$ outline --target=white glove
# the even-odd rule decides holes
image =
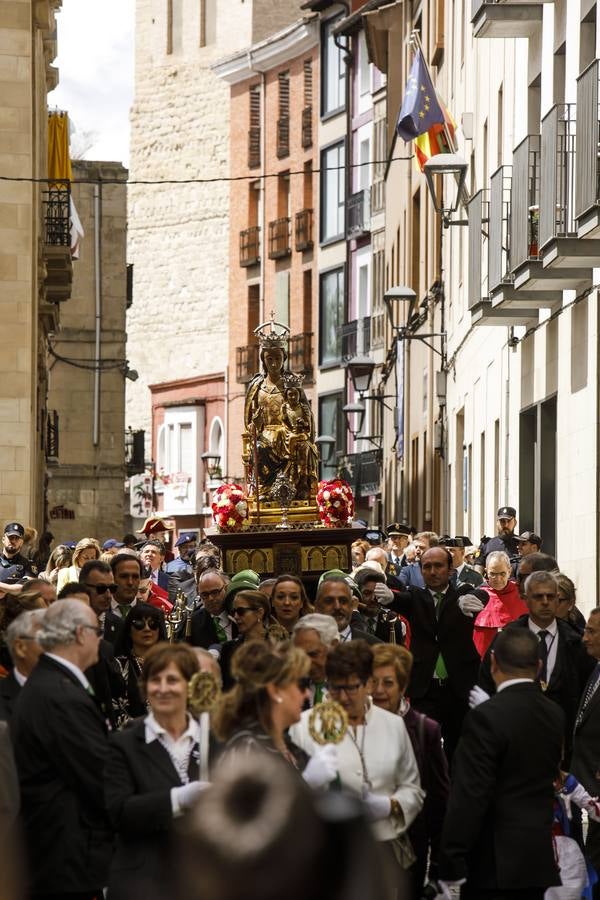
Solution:
[[[338,770],[338,758],[336,745],[330,744],[326,744],[318,749],[310,759],[303,772],[302,777],[309,786],[314,789],[318,789],[327,786],[336,778]]]
[[[472,709],[484,702],[490,699],[490,695],[484,690],[478,686],[474,686],[469,693],[469,707]]]
[[[171,798],[173,813],[175,816],[180,815],[186,810],[192,807],[202,792],[211,785],[207,782],[196,781],[192,781],[187,784],[177,787],[171,789]]]
[[[385,606],[389,606],[392,602],[394,598],[394,595],[391,589],[384,583],[376,583],[374,590],[374,597],[378,604]]]
[[[391,799],[389,796],[368,792],[364,798],[364,802],[367,809],[367,813],[369,820],[373,822],[384,819],[389,817],[391,813]]]
[[[458,600],[458,605],[462,613],[466,616],[472,617],[484,608],[484,603],[474,595],[470,594],[465,594],[467,595],[460,596]]]
[[[456,881],[438,881],[438,885],[440,892],[437,896],[437,898],[443,898],[443,900],[456,900],[459,896],[458,888],[465,883],[466,879],[461,879]]]
[[[600,803],[597,798],[592,797],[580,783],[571,792],[563,795],[572,803],[587,811],[589,818],[596,822],[600,822]]]

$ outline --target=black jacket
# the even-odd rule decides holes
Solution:
[[[43,654],[22,689],[13,715],[12,729],[21,793],[22,820],[27,867],[33,893],[88,893],[106,884],[112,844],[104,802],[104,769],[108,748],[106,724],[94,701],[71,670]]]
[[[170,790],[183,784],[167,751],[158,740],[145,743],[145,719],[140,717],[120,732],[111,735],[106,768],[105,789],[107,807],[117,838],[117,848],[110,868],[109,897],[113,900],[120,898],[168,896],[164,882],[164,868],[169,854],[173,817]],[[190,780],[198,779],[197,753],[192,752],[188,769]]]
[[[574,728],[572,758],[570,770],[592,796],[598,796],[600,782],[598,776],[600,765],[600,686],[595,691],[582,713]],[[590,675],[590,679],[595,679],[595,668]],[[587,685],[582,694],[582,703],[586,693]],[[596,659],[591,661],[596,664]]]
[[[177,634],[177,640],[185,640],[193,646],[202,647],[206,649],[211,646],[219,643],[214,621],[205,608],[201,607],[192,613],[190,619],[191,633],[189,637],[185,637],[185,620]],[[238,633],[235,623],[232,627],[233,640],[237,637]]]
[[[443,830],[438,873],[442,880],[456,880],[466,877],[470,889],[507,890],[543,889],[561,883],[553,852],[552,831],[554,793],[553,782],[559,770],[565,719],[560,708],[545,697],[536,684],[528,682],[507,687],[491,699],[479,705],[466,716],[462,736],[453,759],[453,774],[448,807]]]
[[[15,677],[13,670],[4,678],[0,679],[0,720],[8,722],[10,724],[17,699],[21,690],[21,687]]]
[[[585,685],[596,661],[588,655],[582,643],[580,635],[567,622],[557,619],[557,652],[555,665],[545,693],[546,697],[560,705],[565,715],[565,763],[569,762],[572,743],[572,733],[578,708]],[[479,685],[490,694],[495,693],[495,685],[490,673],[490,656],[493,646],[492,642],[481,663],[478,681]],[[527,614],[505,627],[510,628],[528,628],[529,618]]]
[[[99,659],[97,663],[86,670],[85,674],[94,690],[96,702],[113,729],[117,727],[118,721],[118,715],[117,710],[119,702],[124,703],[126,699],[126,686],[118,663],[114,655],[112,644],[104,639],[99,642]]]
[[[448,674],[448,682],[458,696],[465,700],[477,679],[480,659],[473,643],[473,630],[474,618],[463,614],[457,604],[461,595],[474,594],[485,604],[488,599],[487,594],[478,591],[468,584],[457,588],[449,584],[437,618],[433,597],[429,590],[412,587],[399,593],[391,606],[408,619],[411,629],[411,642],[410,649],[414,659],[412,674],[407,692],[411,699],[417,701],[426,695],[432,683],[438,655],[442,654]]]

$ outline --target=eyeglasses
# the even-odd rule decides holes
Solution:
[[[224,585],[223,587],[209,591],[201,593],[199,595],[200,600],[204,602],[208,600],[215,599],[225,590]]]
[[[311,684],[311,679],[307,676],[297,679],[297,685],[300,691],[305,691],[309,689]]]
[[[86,586],[94,590],[101,595],[109,591],[113,594],[117,589],[117,585],[113,583],[114,584],[98,584],[96,585],[88,583],[85,583],[85,587]]]
[[[356,695],[359,689],[363,686],[364,682],[360,682],[353,684],[336,684],[328,683],[327,688],[328,692],[333,695],[335,694],[339,695],[343,692],[350,696]]]
[[[159,630],[159,623],[156,619],[150,618],[145,619],[133,619],[131,622],[131,626],[137,631],[142,631],[146,627],[154,631]]]
[[[82,628],[94,631],[97,637],[102,637],[103,633],[103,628],[100,626],[94,626],[85,624],[81,626]]]
[[[251,612],[256,612],[256,609],[251,607],[234,607],[232,611],[232,616],[241,616],[243,617],[246,613]]]

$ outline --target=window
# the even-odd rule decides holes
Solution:
[[[250,88],[249,95],[249,121],[248,168],[258,168],[261,164],[261,90],[260,85],[255,85]]]
[[[167,0],[167,54],[180,53],[182,50],[183,26],[183,0]]]
[[[371,197],[371,209],[373,214],[383,211],[384,207],[385,175],[387,151],[387,123],[384,115],[373,122],[373,149],[375,161],[373,165],[373,179]]]
[[[313,142],[312,135],[313,92],[313,82],[312,59],[304,60],[303,68],[304,76],[304,101],[302,115],[302,147],[305,149],[311,147]]]
[[[322,101],[321,115],[326,116],[344,109],[345,105],[345,95],[346,75],[344,58],[342,53],[334,41],[333,29],[337,23],[338,18],[327,21],[323,26],[321,45]]]
[[[364,31],[361,31],[359,35],[358,47],[359,63],[359,92],[361,97],[370,93],[371,87],[371,72],[365,35]]]
[[[345,234],[345,144],[341,142],[321,151],[321,242],[343,239]]]
[[[289,71],[278,73],[279,101],[279,116],[277,124],[277,158],[283,158],[289,155],[290,149],[289,139],[290,131],[290,86]]]
[[[216,0],[200,0],[200,46],[202,47],[216,43]]]
[[[324,366],[339,363],[341,358],[341,342],[338,330],[344,321],[344,267],[321,274],[320,279],[320,298],[319,321],[320,325],[319,346],[319,363]]]
[[[335,441],[328,462],[321,461],[321,479],[329,479],[335,477],[337,472],[337,462],[336,453],[343,454],[346,448],[346,430],[345,419],[342,409],[344,402],[343,391],[319,396],[318,429],[320,434],[333,436]]]

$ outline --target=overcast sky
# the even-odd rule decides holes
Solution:
[[[56,107],[69,112],[72,128],[72,155],[92,160],[109,160],[123,162],[127,167],[129,159],[129,112],[133,96],[133,62],[134,0],[63,0],[61,12],[57,13],[58,29],[58,55],[54,64],[59,68],[59,86],[47,96],[50,110]]]

